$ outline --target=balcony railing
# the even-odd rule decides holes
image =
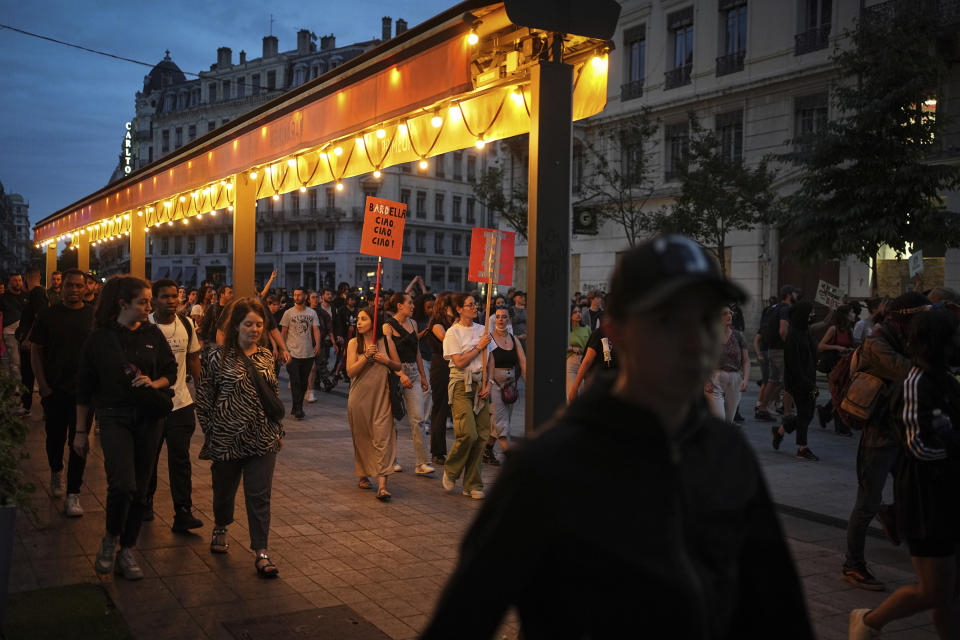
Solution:
[[[716,58],[716,75],[719,77],[744,70],[745,51],[739,51]]]
[[[643,94],[643,89],[644,79],[633,81],[621,85],[621,101],[629,100],[641,97]]]
[[[827,48],[829,41],[829,36],[832,26],[828,23],[807,30],[801,33],[795,35],[795,55],[799,56],[810,52]]]
[[[690,84],[691,80],[692,64],[687,64],[665,72],[665,89],[670,89],[685,85]]]

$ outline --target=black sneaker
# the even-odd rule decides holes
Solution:
[[[745,421],[743,416],[740,413],[738,408],[733,419],[733,423],[741,424]]]
[[[885,585],[870,574],[866,567],[849,567],[845,565],[842,570],[843,579],[850,584],[862,589],[873,591],[885,591]]]
[[[877,513],[876,518],[880,523],[887,539],[895,546],[900,546],[901,542],[896,520],[896,513],[894,509],[891,505],[882,505]]]
[[[442,456],[432,456],[432,461],[433,465],[441,467],[445,464],[445,456],[441,455]]]
[[[193,515],[191,510],[188,506],[187,508],[179,509],[175,514],[174,521],[171,527],[171,531],[178,533],[184,533],[192,529],[201,528],[204,523]]]
[[[484,449],[482,456],[482,463],[492,466],[500,466],[500,463],[493,451],[492,447],[488,445]]]
[[[819,461],[819,459],[808,447],[802,448],[803,449],[798,448],[797,454],[797,458],[802,460],[813,461]]]
[[[828,412],[828,406],[823,406],[821,407],[817,407],[817,414],[819,426],[823,429],[825,429],[827,425],[831,420],[831,416]]]
[[[779,450],[782,441],[785,436],[779,432],[779,426],[775,426],[771,427],[772,437],[772,445],[775,450]]]

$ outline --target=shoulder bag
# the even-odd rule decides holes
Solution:
[[[131,386],[131,392],[137,409],[143,416],[158,420],[166,417],[173,409],[173,402],[174,390],[169,386],[163,389],[156,389],[149,386],[135,387]],[[111,330],[113,341],[123,362],[123,369],[131,381],[142,373],[138,367],[129,361],[123,348],[118,335],[115,331]],[[150,374],[151,379],[155,378],[156,374],[154,361],[154,367]]]
[[[249,357],[238,349],[238,352],[245,366],[248,375],[256,388],[265,416],[270,420],[274,422],[279,422],[285,416],[285,409],[282,402],[265,377],[258,372],[255,365]]]

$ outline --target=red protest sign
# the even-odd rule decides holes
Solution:
[[[472,232],[468,280],[475,282],[489,282],[492,272],[494,284],[509,286],[512,284],[514,261],[515,233],[494,229],[474,228]]]
[[[365,211],[362,233],[360,252],[366,254],[395,259],[400,259],[402,254],[403,232],[407,209],[407,205],[402,203],[374,197],[366,196]]]

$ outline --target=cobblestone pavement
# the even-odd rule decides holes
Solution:
[[[229,527],[230,554],[215,556],[208,551],[212,517],[209,463],[196,459],[201,440],[199,433],[193,439],[195,512],[206,524],[196,535],[176,535],[168,529],[173,516],[166,474],[166,456],[161,456],[154,522],[145,523],[138,545],[146,578],[138,583],[95,574],[92,563],[103,531],[106,487],[98,439],[94,438],[81,499],[86,516],[70,520],[61,515],[62,501],[49,496],[49,474],[43,447],[43,430],[36,401],[28,446],[31,456],[23,464],[30,480],[36,484],[37,523],[19,516],[10,589],[16,591],[84,582],[102,582],[138,638],[231,638],[221,622],[346,603],[392,638],[413,638],[423,628],[457,556],[459,540],[480,506],[479,502],[440,490],[439,477],[414,476],[412,442],[406,421],[399,423],[399,456],[405,470],[390,477],[393,502],[381,503],[355,486],[351,438],[346,419],[345,385],[306,406],[307,420],[286,422],[287,438],[278,460],[273,490],[270,552],[280,568],[280,578],[271,582],[256,578],[241,500],[238,496],[236,522]],[[846,638],[847,616],[851,608],[876,605],[885,595],[855,589],[840,579],[845,533],[835,522],[847,518],[857,486],[853,473],[856,441],[812,426],[809,446],[822,458],[817,464],[797,461],[787,440],[777,453],[770,446],[769,424],[752,421],[753,394],[744,398],[745,434],[757,451],[776,501],[783,506],[782,520],[805,585],[810,612],[821,639]],[[868,558],[876,575],[893,587],[914,580],[907,552],[877,537],[868,538]],[[930,616],[925,614],[889,626],[885,638],[935,638]],[[515,639],[518,625],[511,614],[496,637]],[[518,401],[513,421],[514,434],[523,433],[523,399]],[[485,484],[495,481],[496,468],[482,467]],[[561,461],[570,465],[571,481],[577,474],[575,461]]]

